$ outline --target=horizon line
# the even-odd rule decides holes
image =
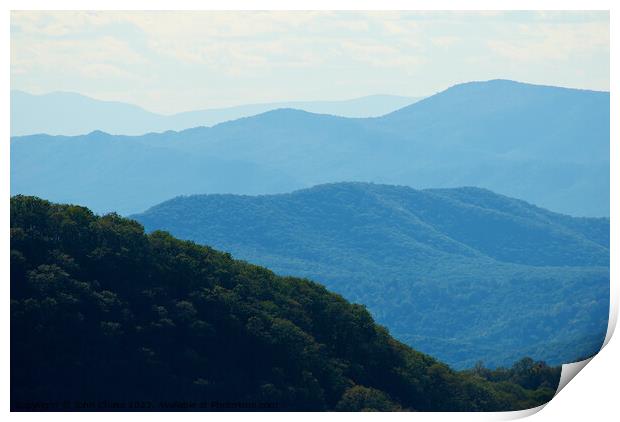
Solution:
[[[316,103],[320,102],[331,103],[335,103],[360,100],[373,97],[394,97],[418,101],[428,98],[452,88],[462,85],[474,83],[496,82],[499,81],[510,82],[528,85],[585,91],[605,93],[610,93],[610,90],[604,90],[580,87],[576,87],[527,82],[513,79],[501,78],[494,78],[490,79],[478,79],[452,84],[443,89],[437,91],[427,95],[408,95],[384,93],[377,93],[338,99],[316,99],[312,100],[308,99],[304,100],[298,99],[266,101],[262,102],[239,103],[235,105],[231,105],[215,107],[196,108],[172,113],[161,113],[153,111],[139,104],[116,100],[101,99],[91,95],[76,91],[57,90],[40,93],[35,93],[22,89],[10,87],[10,93],[18,92],[37,97],[43,97],[58,94],[67,94],[80,96],[94,101],[127,105],[135,107],[152,114],[163,117],[171,117],[194,112],[200,112],[220,110],[228,110],[243,107],[274,105],[274,106],[294,103]]]

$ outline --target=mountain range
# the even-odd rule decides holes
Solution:
[[[353,181],[440,188],[476,186],[521,199],[553,211],[578,216],[603,217],[609,214],[609,93],[533,85],[504,80],[493,80],[458,85],[381,117],[367,118],[348,118],[289,109],[280,109],[207,127],[134,136],[115,136],[98,131],[78,136],[33,135],[11,138],[11,193],[37,195],[56,201],[85,204],[97,212],[116,211],[124,215],[138,212],[177,195],[204,193],[265,194],[282,193],[325,183]]]
[[[104,101],[71,92],[55,92],[39,95],[34,95],[20,90],[11,90],[11,136],[19,136],[43,133],[53,135],[82,135],[98,130],[113,134],[126,135],[138,135],[169,130],[182,130],[199,126],[210,126],[226,121],[254,115],[281,108],[293,108],[315,113],[330,114],[348,117],[371,117],[383,115],[414,103],[418,98],[390,95],[372,95],[348,100],[334,101],[297,101],[243,105],[224,108],[197,110],[168,115],[153,113],[135,105],[113,101]]]
[[[378,322],[388,327],[396,338],[457,368],[473,367],[479,359],[489,366],[507,365],[524,355],[556,364],[569,363],[599,351],[606,332],[609,307],[609,218],[576,218],[551,212],[522,201],[477,188],[434,189],[418,190],[409,187],[361,183],[338,183],[319,186],[286,194],[252,196],[234,195],[197,195],[177,197],[134,216],[148,231],[165,230],[176,236],[227,251],[235,257],[265,266],[279,274],[306,277],[319,282],[351,301],[366,305]]]

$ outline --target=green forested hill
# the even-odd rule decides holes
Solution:
[[[172,199],[134,217],[149,231],[157,229],[167,230],[176,236],[212,246],[271,269],[280,274],[308,277],[321,283],[352,301],[365,304],[377,320],[388,327],[395,337],[458,368],[472,367],[479,359],[491,366],[506,365],[525,355],[556,364],[571,362],[597,352],[605,336],[609,309],[609,218],[575,218],[541,209],[525,202],[476,188],[415,190],[410,187],[360,183],[335,183],[279,195],[249,196],[227,195],[197,195]]]
[[[55,205],[37,198],[19,196],[11,198],[11,397],[13,410],[40,408],[76,410],[80,408],[114,410],[147,409],[266,410],[504,410],[531,407],[550,400],[559,379],[559,370],[525,358],[507,370],[491,371],[481,367],[459,373],[431,357],[415,351],[392,338],[386,330],[376,324],[363,306],[351,304],[318,284],[304,279],[277,276],[264,268],[233,259],[227,254],[158,232],[146,235],[138,223],[112,214],[100,217],[79,206]]]

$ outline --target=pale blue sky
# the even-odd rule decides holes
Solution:
[[[11,88],[36,93],[71,91],[102,99],[134,103],[154,112],[171,113],[195,109],[274,101],[347,99],[372,94],[427,96],[460,82],[502,78],[534,83],[602,90],[609,90],[609,14],[605,12],[191,12],[11,12]]]

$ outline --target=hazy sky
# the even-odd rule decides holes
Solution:
[[[503,78],[535,83],[603,90],[609,90],[609,16],[607,12],[208,12],[12,12],[11,17],[11,88],[30,92],[73,91],[101,99],[134,103],[152,111],[164,113],[251,103],[293,100],[345,99],[372,94],[426,96],[463,81]]]

